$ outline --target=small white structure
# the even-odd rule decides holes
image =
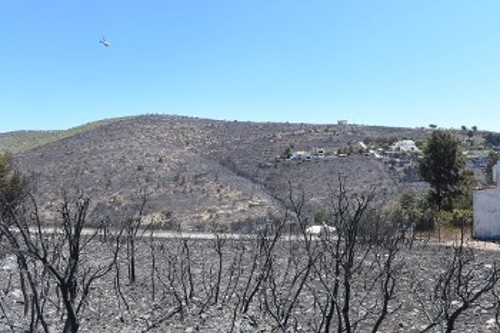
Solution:
[[[325,150],[322,148],[313,148],[312,152],[312,156],[315,158],[324,158],[325,156]]]
[[[310,153],[305,151],[295,151],[294,153],[293,151],[290,157],[291,160],[304,160],[308,158],[306,157],[310,157]]]
[[[473,237],[479,239],[500,239],[500,184],[498,183],[500,179],[500,161],[493,167],[493,180],[496,184],[496,188],[492,189],[486,189],[474,191],[473,196]]]
[[[314,235],[318,236],[322,234],[329,234],[334,233],[336,232],[336,228],[331,226],[329,226],[324,222],[323,221],[322,225],[314,225],[307,227],[305,231],[306,231],[307,234]]]

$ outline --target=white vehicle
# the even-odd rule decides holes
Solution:
[[[336,233],[336,229],[335,227],[329,226],[324,222],[320,225],[313,225],[306,228],[305,232],[308,234],[318,236],[326,234],[332,234]]]

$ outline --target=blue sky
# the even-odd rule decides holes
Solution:
[[[339,118],[360,124],[414,127],[436,124],[442,127],[476,126],[480,129],[500,131],[500,1],[425,0],[305,1],[284,0],[96,1],[65,1],[1,0],[0,6],[0,132],[24,129],[65,129],[98,119],[148,113],[174,114],[227,120],[278,121],[314,123],[335,123]],[[113,44],[107,49],[97,41],[103,36]]]

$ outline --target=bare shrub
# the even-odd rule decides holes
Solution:
[[[92,285],[111,271],[117,258],[120,235],[114,235],[113,242],[99,243],[105,254],[105,258],[93,259],[91,253],[96,249],[89,249],[89,245],[99,233],[97,229],[87,235],[84,230],[90,199],[80,196],[73,200],[65,198],[59,212],[59,220],[55,222],[51,230],[43,228],[35,200],[32,198],[31,202],[11,209],[9,223],[2,219],[0,223],[0,229],[5,239],[3,246],[16,257],[19,273],[19,281],[24,297],[24,313],[29,331],[34,332],[38,331],[40,326],[45,333],[50,331],[49,312],[60,313],[62,324],[61,331],[74,333],[79,330],[81,317],[87,305]]]

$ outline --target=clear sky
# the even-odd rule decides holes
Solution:
[[[417,127],[435,124],[441,127],[476,126],[480,129],[500,131],[500,0],[355,0],[351,1],[329,0],[143,0],[98,1],[94,0],[0,0],[0,132],[24,129],[64,129],[99,119],[147,113],[174,114],[226,120],[281,121],[313,123],[334,123],[341,118],[359,124]],[[103,36],[112,43],[108,49],[98,42]]]

